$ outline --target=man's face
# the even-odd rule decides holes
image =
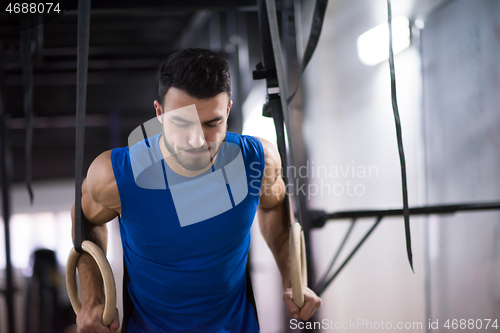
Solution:
[[[207,169],[216,155],[221,144],[225,139],[227,128],[227,120],[232,103],[226,93],[222,93],[214,97],[206,99],[198,99],[190,96],[183,91],[176,88],[169,88],[165,96],[163,106],[158,101],[154,102],[157,117],[163,126],[163,142],[168,152],[173,158],[167,161],[174,170],[179,168],[190,171],[201,171]]]

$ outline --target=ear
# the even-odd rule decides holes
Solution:
[[[156,111],[156,116],[159,122],[162,123],[163,110],[162,107],[161,103],[159,101],[155,100],[154,102],[154,106]]]
[[[233,101],[231,100],[230,99],[227,107],[227,117],[229,117],[229,115],[232,105],[233,105]]]

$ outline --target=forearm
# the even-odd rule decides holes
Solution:
[[[88,253],[84,252],[79,258],[77,264],[78,272],[80,280],[81,296],[83,306],[96,304],[99,303],[104,303],[104,291],[102,277],[98,267],[95,261]],[[106,254],[107,244],[107,228],[105,224],[101,225],[96,225],[88,223],[87,224],[89,235],[89,240],[98,245]],[[74,243],[75,215],[75,205],[72,208],[73,234],[73,241]]]
[[[288,216],[284,202],[282,202],[275,206],[276,207],[266,209],[261,207],[258,208],[258,215],[260,230],[274,257],[281,275],[283,288],[287,288],[291,287],[291,282],[289,260],[289,237]]]
[[[299,308],[293,301],[293,292],[291,287],[289,238],[290,222],[294,223],[294,216],[292,211],[286,208],[292,206],[284,204],[290,199],[285,195],[286,191],[286,187],[281,174],[281,166],[280,157],[275,147],[270,143],[263,139],[259,139],[264,149],[265,159],[265,166],[262,180],[260,201],[258,209],[258,216],[261,232],[264,238],[272,252],[281,275],[284,290],[283,295],[283,300],[292,316],[304,320],[308,320],[321,305],[321,299],[311,290],[303,285],[302,288],[305,303],[303,307]]]

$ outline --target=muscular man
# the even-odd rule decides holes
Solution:
[[[189,49],[171,55],[161,69],[158,100],[154,101],[156,116],[162,127],[161,133],[146,136],[131,146],[104,152],[92,162],[82,186],[82,208],[88,223],[90,239],[106,251],[107,239],[106,223],[119,215],[125,267],[126,294],[124,329],[128,332],[259,332],[259,325],[246,269],[251,227],[256,211],[261,231],[274,256],[282,278],[284,302],[292,316],[306,320],[321,306],[321,299],[304,286],[305,305],[301,310],[293,303],[289,265],[288,221],[284,203],[285,186],[280,173],[281,163],[277,150],[266,140],[227,132],[227,122],[231,107],[231,79],[227,62],[214,52],[200,49]],[[82,308],[77,318],[78,332],[114,332],[119,328],[118,312],[109,328],[101,324],[104,300],[102,280],[97,266],[89,255],[83,254],[77,262],[81,284]]]

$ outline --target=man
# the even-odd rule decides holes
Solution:
[[[156,116],[162,127],[161,133],[146,137],[131,146],[104,152],[92,162],[82,186],[82,209],[88,222],[90,238],[105,251],[107,243],[106,223],[119,215],[128,294],[124,296],[132,307],[123,322],[128,332],[259,332],[257,316],[246,269],[250,238],[250,228],[257,210],[261,231],[277,262],[284,288],[283,299],[292,316],[306,320],[321,306],[321,299],[304,286],[305,306],[300,310],[292,301],[289,259],[288,225],[284,202],[285,187],[280,173],[281,161],[275,147],[265,140],[227,132],[227,122],[231,107],[231,79],[227,62],[214,52],[201,49],[189,49],[171,55],[161,69],[158,100],[154,102]],[[82,308],[77,318],[78,332],[115,332],[119,327],[117,311],[110,328],[102,326],[101,319],[104,306],[103,286],[97,266],[89,255],[83,253],[78,262],[81,285]]]

